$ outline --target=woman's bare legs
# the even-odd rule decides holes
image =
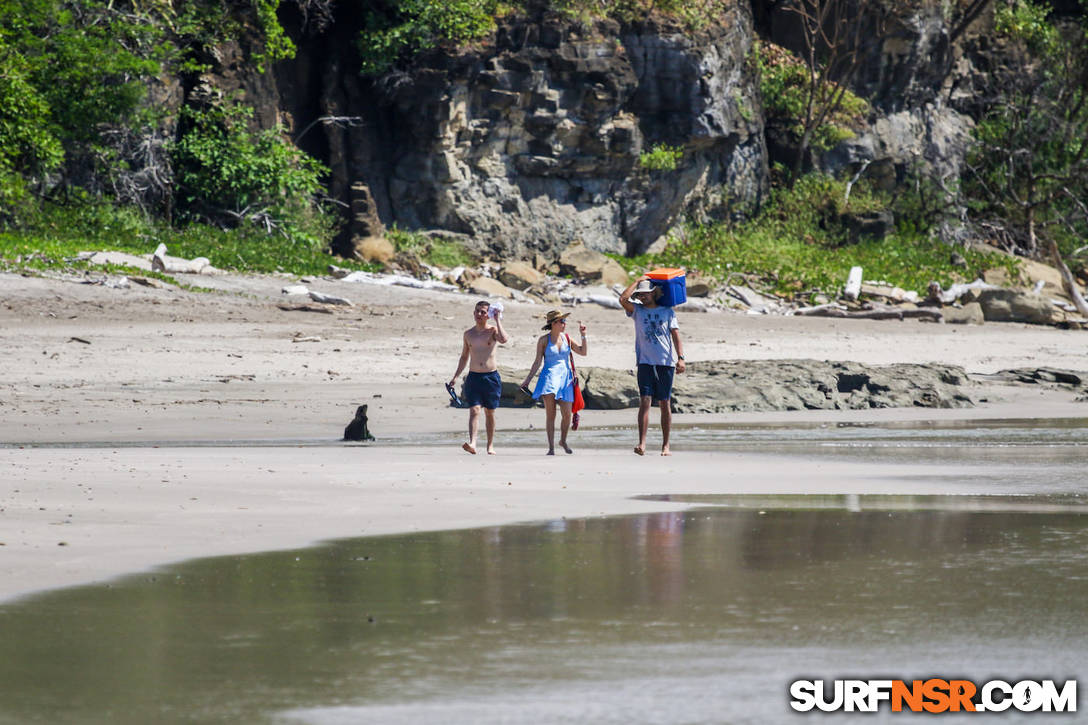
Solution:
[[[555,429],[556,403],[554,394],[545,394],[540,397],[544,404],[546,415],[546,432],[548,443],[548,448],[547,455],[554,455],[554,439]],[[565,436],[565,428],[564,430],[564,438]]]
[[[573,452],[567,443],[567,436],[571,421],[572,415],[572,402],[559,400],[559,405],[561,412],[561,432],[559,444],[564,451],[569,454]]]

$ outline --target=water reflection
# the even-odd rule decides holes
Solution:
[[[763,723],[788,719],[787,684],[796,677],[956,675],[977,679],[1083,675],[1088,632],[1083,615],[1088,589],[1088,518],[1067,501],[1060,512],[1031,513],[942,508],[935,499],[924,509],[774,508],[696,509],[692,511],[346,541],[316,549],[199,561],[117,584],[62,591],[0,608],[0,722],[145,723],[149,722],[468,723],[530,722]]]

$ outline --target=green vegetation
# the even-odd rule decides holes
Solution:
[[[1070,253],[1088,238],[1088,29],[1088,20],[1061,24],[1048,20],[1049,6],[1024,0],[999,5],[995,26],[1011,40],[1020,44],[1021,52],[1010,59],[1011,72],[998,75],[994,80],[994,102],[974,129],[978,143],[968,160],[969,168],[964,185],[972,212],[977,218],[1001,220],[1018,251],[1032,255],[1043,249],[1053,256]]]
[[[804,133],[802,121],[806,116],[812,78],[805,63],[785,49],[765,42],[757,42],[753,48],[760,75],[760,87],[768,123],[779,123],[791,134],[795,143],[799,143]],[[854,137],[853,129],[861,123],[869,109],[868,102],[848,91],[844,91],[840,105],[822,122],[815,127],[812,135],[811,148],[816,151],[827,151],[841,141]],[[822,95],[829,95],[835,89],[828,87]]]
[[[421,233],[403,230],[395,226],[387,231],[386,237],[394,246],[397,252],[409,252],[415,254],[423,262],[443,268],[449,268],[472,264],[475,260],[461,245],[454,241],[446,239],[433,239]]]
[[[568,16],[587,24],[598,18],[609,18],[624,22],[635,22],[645,18],[652,13],[673,18],[678,21],[689,31],[698,31],[723,15],[727,4],[721,0],[553,0],[551,6]]]
[[[241,222],[264,227],[266,232],[277,232],[293,242],[318,251],[324,248],[336,227],[336,216],[324,212],[311,201],[322,191],[321,177],[328,172],[324,166],[304,154],[277,129],[255,131],[249,128],[253,110],[243,105],[227,104],[203,110],[185,109],[183,117],[188,127],[172,150],[183,211],[201,220]]]
[[[265,272],[288,271],[298,274],[325,274],[330,260],[329,256],[318,249],[299,246],[281,235],[269,235],[250,226],[227,230],[215,226],[197,223],[177,227],[149,220],[135,209],[114,207],[108,203],[87,203],[75,205],[47,205],[18,230],[0,228],[0,269],[93,269],[86,264],[73,261],[80,252],[109,250],[147,256],[161,243],[166,244],[169,255],[186,258],[207,257],[214,267],[248,272]],[[377,270],[376,266],[347,260],[337,260],[337,265],[352,269]]]
[[[645,255],[625,261],[628,269],[658,266],[676,266],[694,269],[724,282],[733,272],[787,297],[812,292],[834,293],[842,287],[851,266],[863,266],[867,279],[882,279],[902,287],[923,292],[932,279],[948,286],[959,272],[950,263],[950,247],[927,234],[930,222],[925,218],[912,216],[905,205],[896,209],[902,213],[896,232],[883,240],[863,240],[851,245],[841,215],[887,208],[888,198],[855,186],[848,203],[844,205],[845,183],[819,174],[802,177],[793,189],[775,188],[769,202],[755,218],[736,224],[690,225],[659,254]],[[972,250],[961,250],[971,269],[1016,264],[1009,257],[994,259]]]
[[[280,128],[258,128],[253,110],[237,99],[198,94],[169,120],[147,94],[164,77],[192,80],[209,66],[216,43],[244,37],[249,61],[261,70],[295,52],[276,15],[282,0],[197,0],[181,3],[155,0],[0,0],[0,257],[4,266],[62,263],[87,249],[114,249],[147,255],[161,241],[178,257],[206,256],[217,266],[243,270],[321,272],[338,217],[321,204],[326,169],[298,149]],[[628,263],[692,266],[719,278],[735,271],[754,276],[782,293],[837,290],[851,265],[865,266],[866,276],[921,290],[932,278],[947,284],[956,274],[947,261],[950,250],[929,233],[940,208],[954,195],[978,219],[1004,226],[1021,252],[1034,253],[1054,245],[1067,255],[1088,238],[1088,27],[1081,21],[1056,20],[1049,5],[1031,0],[997,0],[995,30],[1020,51],[994,73],[975,131],[978,142],[962,184],[934,190],[922,182],[892,199],[857,184],[846,203],[845,181],[799,174],[806,151],[823,152],[852,135],[869,111],[868,103],[845,89],[863,58],[850,38],[827,39],[802,58],[774,45],[758,43],[749,62],[757,63],[768,129],[785,134],[800,151],[794,169],[775,172],[772,198],[746,221],[686,228],[662,254]],[[376,74],[404,64],[422,50],[486,42],[501,16],[540,7],[525,0],[377,0],[367,4],[366,27],[359,39],[363,73]],[[588,24],[603,18],[636,23],[654,12],[694,30],[723,17],[724,0],[550,0],[550,9]],[[389,234],[396,248],[432,264],[451,267],[473,261],[457,243],[394,229]],[[882,241],[849,241],[843,215],[886,208],[895,211],[897,231]],[[683,160],[683,147],[657,143],[639,156],[639,167],[649,173],[673,172]],[[812,12],[837,3],[799,3],[802,30],[831,27]],[[988,263],[973,253],[961,250],[972,271]],[[738,95],[737,106],[747,121],[754,112]],[[176,128],[176,136],[163,143],[162,128]],[[971,1],[966,17],[982,6]]]
[[[639,166],[643,169],[650,171],[675,171],[683,157],[683,148],[675,147],[664,144],[653,145],[649,151],[642,152],[639,157]]]
[[[381,0],[370,5],[365,27],[357,41],[362,61],[361,69],[364,74],[375,75],[388,71],[397,63],[409,60],[419,53],[441,46],[462,46],[483,40],[494,31],[496,18],[512,13],[526,11],[530,4],[529,0]],[[690,31],[697,31],[720,17],[726,4],[723,0],[551,0],[551,8],[587,25],[598,19],[611,18],[625,23],[640,20],[653,13],[674,18]]]
[[[180,136],[164,144],[157,130],[166,119],[147,92],[164,77],[201,71],[211,46],[246,33],[256,41],[252,61],[258,65],[293,56],[294,47],[275,16],[281,0],[249,0],[240,4],[211,0],[178,3],[126,0],[0,0],[0,231],[4,236],[2,252],[9,263],[37,244],[57,261],[88,247],[147,253],[164,240],[174,254],[209,257],[213,264],[242,269],[273,269],[297,255],[301,267],[314,267],[336,230],[336,218],[319,204],[326,169],[294,146],[280,129],[255,129],[251,109],[230,100],[181,109]]]
[[[490,33],[494,26],[494,16],[498,9],[498,0],[384,0],[373,4],[367,15],[367,26],[359,38],[359,48],[362,59],[362,72],[366,74],[379,74],[389,69],[397,60],[443,44],[463,45],[480,39]]]

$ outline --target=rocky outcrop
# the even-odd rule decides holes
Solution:
[[[877,116],[863,131],[839,144],[820,157],[817,164],[825,171],[833,174],[860,168],[864,163],[866,177],[878,188],[890,191],[903,181],[908,172],[924,172],[941,179],[959,178],[971,139],[972,120],[944,104],[926,105]]]
[[[1030,324],[1057,324],[1065,319],[1065,315],[1047,298],[1035,293],[1011,289],[985,289],[977,292],[976,297],[986,321],[1013,322],[1024,322]]]
[[[867,25],[862,34],[861,61],[850,81],[851,90],[871,104],[872,112],[864,127],[852,137],[810,160],[813,167],[831,174],[854,173],[865,165],[865,176],[879,188],[890,191],[903,182],[908,173],[923,173],[941,179],[959,178],[970,142],[973,122],[951,98],[960,75],[971,72],[968,64],[957,63],[957,46],[952,35],[956,30],[945,7],[932,3],[911,4],[875,3],[876,12],[869,12],[858,21]],[[789,10],[789,3],[774,4],[760,16],[759,29],[774,43],[798,52],[803,51],[804,43],[796,15]],[[791,164],[797,151],[785,143],[771,159]]]
[[[885,366],[868,366],[857,363],[807,360],[767,360],[763,361],[711,361],[690,363],[686,372],[675,379],[673,410],[679,413],[707,413],[818,409],[857,409],[903,407],[950,408],[971,407],[970,389],[973,384],[962,369],[954,366],[905,364]],[[585,377],[584,397],[589,408],[629,408],[638,406],[637,386],[633,372],[596,368],[581,369]]]
[[[360,119],[359,123],[329,123],[318,126],[325,138],[318,148],[332,169],[331,193],[347,202],[352,185],[368,185],[383,224],[409,229],[442,229],[482,256],[530,259],[538,252],[551,262],[575,239],[597,251],[635,254],[654,246],[685,214],[700,218],[721,218],[732,208],[761,200],[769,185],[757,79],[748,55],[754,38],[748,3],[738,2],[697,35],[654,21],[626,27],[605,19],[587,27],[561,15],[537,9],[534,16],[503,18],[493,40],[455,54],[437,52],[418,58],[409,72],[395,71],[373,82],[352,76],[351,25],[366,21],[345,8],[324,34],[299,41],[299,57],[280,71],[281,85],[303,96],[314,94],[305,84],[320,88],[319,114]],[[675,169],[645,170],[639,156],[661,144],[682,150]],[[305,107],[292,108],[296,126],[308,124]],[[314,145],[321,139],[316,127],[302,143]]]

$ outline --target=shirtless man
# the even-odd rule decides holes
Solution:
[[[455,374],[448,384],[452,388],[468,363],[469,368],[464,387],[465,401],[470,408],[469,417],[469,440],[461,447],[470,454],[476,454],[477,435],[480,409],[484,409],[486,421],[487,454],[495,455],[493,443],[495,425],[494,411],[499,405],[501,382],[495,358],[496,345],[506,343],[508,339],[501,326],[501,311],[496,311],[494,327],[488,324],[490,303],[481,300],[475,305],[474,314],[475,325],[464,332],[462,351]]]

